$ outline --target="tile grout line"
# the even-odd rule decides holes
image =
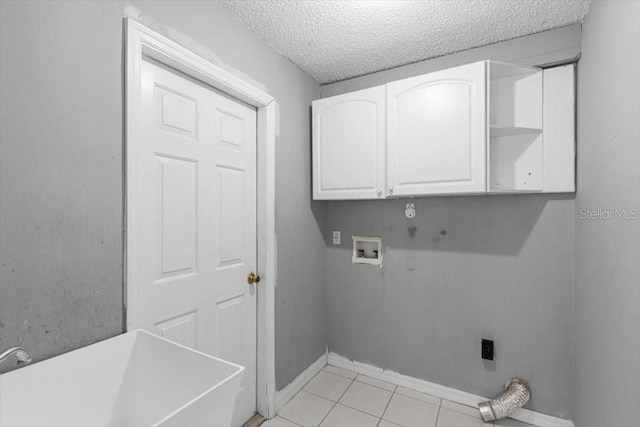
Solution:
[[[356,408],[347,404],[343,402],[336,402],[339,403],[341,405],[354,410],[363,414],[371,416],[376,418],[381,419],[382,416],[377,416],[375,415],[358,408]],[[385,411],[388,404],[388,402],[386,407],[385,405]]]
[[[335,407],[338,403],[341,398],[343,397],[346,392],[351,386],[355,380],[356,379],[352,379],[350,383],[343,393],[340,395],[338,399],[327,413],[322,419],[318,425],[319,426],[321,425]],[[347,377],[342,377],[345,378]]]
[[[402,386],[382,380],[342,368],[341,368],[328,364],[326,365],[356,374],[355,378],[351,378],[344,375],[328,371],[324,371],[326,372],[346,378],[357,382],[375,387],[382,390],[389,391],[396,394],[416,400],[431,404],[435,406],[442,407],[442,402],[446,400],[453,403],[475,409],[474,407],[467,405],[455,402],[427,393],[408,387],[402,387],[409,390],[428,396],[439,399],[441,403],[437,405],[420,399],[397,392],[397,389]],[[359,376],[370,378],[373,380],[386,383],[394,387],[394,391],[367,382],[358,380]],[[471,416],[471,415],[453,408],[445,408],[460,414]]]
[[[440,401],[439,405],[397,392],[399,386],[388,382],[347,370],[345,371],[357,374],[353,379],[349,377],[335,372],[325,371],[325,372],[351,380],[351,382],[347,388],[340,397],[334,404],[329,412],[339,403],[344,406],[371,416],[376,417],[375,415],[362,410],[340,402],[340,400],[352,385],[355,382],[366,385],[382,390],[393,393],[391,397],[387,403],[383,412],[378,421],[384,420],[389,421],[383,418],[394,395],[398,395],[407,398],[420,402],[429,404],[434,406],[438,406],[438,413],[436,419],[436,426],[439,419],[440,411],[442,407],[442,403],[448,399],[438,398]],[[389,384],[394,387],[394,391],[363,381],[357,379],[361,376]],[[471,417],[471,415],[453,408],[446,408],[459,414]],[[407,389],[418,393],[437,398],[437,397],[430,394],[421,392],[415,389],[407,388]],[[333,402],[333,401],[303,388],[304,391]],[[489,424],[495,426],[495,423]],[[465,406],[471,407],[467,405],[462,405]],[[323,420],[326,418],[326,415]]]
[[[306,386],[321,372],[323,372],[334,375],[351,380],[348,386],[338,399],[339,400],[344,394],[354,381],[356,379],[351,379],[347,377],[341,375],[326,371],[322,368],[320,372],[312,377],[302,388],[292,399],[299,395],[303,391],[310,394],[333,403],[333,404],[327,413],[322,419],[318,425],[319,426],[325,419],[334,408],[338,402],[332,400],[320,395],[308,390],[306,390]],[[301,425],[297,422],[282,416],[279,412],[275,415],[281,417],[288,421],[289,421],[297,425]]]
[[[436,424],[432,427],[436,427],[439,416],[441,405],[443,399],[440,399],[440,404],[438,405],[418,399],[415,398],[410,396],[405,395],[396,391],[396,392],[393,393],[392,398],[393,400],[393,395],[397,395],[406,398],[433,406],[437,406],[438,407],[438,411],[436,419]],[[385,408],[385,410],[383,413],[383,417],[386,412],[391,401],[391,398],[390,400]],[[394,422],[383,418],[380,419],[385,419],[385,421],[387,421]],[[421,393],[424,394],[426,393]]]
[[[396,389],[397,391],[398,386],[394,384],[381,380],[378,380],[372,377],[367,377],[369,376],[361,375],[364,377],[370,378],[374,380],[384,382],[393,386],[395,390],[389,390],[385,388],[377,386],[373,384],[362,381],[358,381],[357,378],[362,374],[358,374],[358,376],[353,380],[360,383],[372,386],[383,390],[390,391],[394,394]]]
[[[355,379],[353,379],[349,385],[345,390],[340,396],[336,402],[337,404],[341,399],[346,393],[353,384],[355,381]]]
[[[433,403],[429,402],[410,396],[400,393],[397,391],[400,386],[381,380],[361,374],[353,371],[346,370],[344,371],[355,373],[356,377],[352,379],[344,375],[328,371],[324,371],[345,378],[352,380],[352,382],[349,387],[356,381],[362,384],[368,385],[379,389],[392,392],[392,397],[393,399],[393,394],[397,394],[403,397],[405,397],[421,402],[430,404],[434,406],[438,406],[438,416],[439,418],[440,408],[442,408],[442,402],[446,401],[452,402],[447,399],[439,398],[436,396],[416,390],[411,388],[405,387],[409,390],[432,397],[440,399],[440,403],[437,405]],[[364,381],[359,381],[358,378],[360,376],[383,382],[389,384],[394,387],[393,391],[387,389]],[[465,415],[471,417],[472,415],[466,413],[456,409],[452,408],[446,408],[459,414]],[[341,402],[343,405],[361,412],[368,413],[352,407]],[[472,407],[468,405],[458,404],[460,405],[472,408]],[[390,402],[389,401],[385,410],[385,412]],[[332,365],[325,365],[328,366],[334,366]],[[457,403],[456,401],[451,403]],[[493,422],[492,425],[496,425]],[[373,414],[369,414],[370,415],[374,416]]]
[[[400,396],[414,400],[419,402],[426,403],[433,406],[437,406],[440,407],[443,399],[439,398],[440,402],[439,404],[436,404],[429,402],[410,396],[400,393],[394,392],[394,394],[398,394]],[[433,396],[425,393],[421,393],[429,396]],[[416,392],[418,391],[416,390],[412,390]],[[461,412],[456,411],[456,412],[461,413]],[[417,392],[420,393],[422,392]]]
[[[343,377],[351,380],[355,380],[359,374],[355,372],[347,370],[330,365],[324,365],[326,366],[322,368],[322,371]],[[353,374],[355,374],[356,375],[352,378],[349,376],[344,375],[337,372],[332,372],[326,369],[327,366],[330,366],[337,369],[341,369],[347,372],[349,372]]]
[[[429,402],[410,396],[397,392],[397,389],[401,386],[371,377],[351,371],[345,369],[345,371],[355,373],[356,377],[352,379],[346,376],[339,374],[327,371],[326,372],[346,378],[357,382],[375,387],[382,390],[389,391],[396,394],[426,403],[441,407],[442,406],[442,402],[446,400],[453,403],[457,403],[447,400],[449,399],[440,398],[431,394],[427,393],[408,387],[402,387],[409,390],[428,396],[439,399],[441,403],[437,405],[433,403]],[[389,390],[385,388],[356,379],[361,376],[389,384],[394,387],[394,391]],[[472,416],[456,409],[451,408],[447,408],[457,413],[469,416]],[[458,403],[460,405],[465,406],[472,408],[471,406]],[[336,367],[332,365],[325,365],[328,366]]]
[[[286,420],[298,426],[299,426],[301,425],[296,422],[294,422],[294,421],[287,418],[278,413],[276,413],[276,417],[277,416]]]
[[[306,389],[306,387],[315,377],[316,379],[317,374],[305,384],[301,390],[296,395],[300,393],[302,391],[304,391],[313,395],[329,401],[331,402],[338,403],[339,400],[343,396],[354,381],[355,380],[338,374],[334,374],[330,372],[324,372],[327,373],[335,375],[347,379],[351,381],[345,390],[338,398],[338,400],[335,401],[331,399]]]
[[[493,426],[495,427],[495,422],[493,421],[489,422],[485,422],[481,417],[476,417],[472,415],[450,407],[448,407],[444,409],[446,409],[452,412],[472,418],[475,418],[481,420],[485,426]],[[473,407],[467,405],[456,403],[458,402],[453,402],[447,399],[441,399],[440,409],[441,407],[442,409],[442,402],[446,401],[468,407],[468,408],[472,408]],[[439,409],[438,416],[439,417],[440,410]]]
[[[391,401],[392,401],[393,397],[396,393],[396,391],[394,391],[391,397],[387,403],[383,412],[380,418],[380,420],[382,420],[389,406]],[[397,387],[396,385],[396,389],[397,391]],[[388,421],[387,419],[386,421]]]
[[[440,405],[438,405],[438,412],[436,418],[435,424],[434,427],[437,427],[439,418],[440,411],[442,407],[442,403],[443,399],[440,400]]]
[[[459,414],[474,418],[482,419],[481,417],[477,417],[468,413],[462,412],[461,410],[455,409],[453,408],[455,407],[448,407],[444,409],[446,409],[450,411],[455,412]],[[442,402],[447,401],[458,405],[465,406],[469,408],[476,409],[468,405],[466,405],[451,401],[447,399],[441,399],[441,402],[440,407],[442,407]],[[491,424],[488,423],[483,421],[484,425],[494,425],[495,427],[495,422],[491,422]]]
[[[337,402],[333,402],[333,405],[327,413],[318,424],[318,427],[321,425],[338,403]]]
[[[338,403],[338,402],[321,395],[318,394],[308,390],[304,390],[304,389],[300,391],[305,391],[305,392],[313,395],[317,397],[319,397],[323,399],[334,403]]]
[[[318,397],[333,403],[329,411],[322,419],[320,423],[324,422],[329,414],[338,404],[378,419],[378,423],[383,420],[387,421],[384,416],[394,395],[399,395],[399,396],[438,407],[438,412],[436,418],[436,427],[444,401],[451,401],[441,398],[437,398],[441,401],[438,405],[407,395],[400,393],[397,391],[400,386],[388,382],[347,370],[343,370],[356,375],[352,378],[340,373],[328,371],[324,367],[321,371],[350,380],[349,384],[343,393],[339,396],[337,402],[308,390],[304,389],[317,375],[307,382],[304,387],[300,390]],[[391,397],[387,403],[380,417],[370,413],[341,402],[340,401],[349,389],[355,382],[392,393]],[[394,390],[392,391],[386,388],[357,379],[361,376],[385,383],[393,386]],[[459,414],[471,417],[471,415],[453,408],[446,408],[452,411]],[[432,397],[438,397],[410,388],[406,389]],[[283,416],[276,412],[276,415],[297,425],[298,423]],[[486,423],[487,426],[495,426],[495,422],[490,424]],[[471,408],[471,406],[465,405],[461,405]],[[334,365],[325,365],[329,367]]]
[[[351,371],[345,370],[356,374],[356,377],[352,379],[348,377],[334,372],[326,371],[325,372],[331,373],[357,382],[375,387],[382,390],[389,391],[393,393],[397,393],[397,389],[401,386],[382,380],[381,380]],[[393,386],[394,390],[390,390],[386,388],[373,384],[363,381],[359,381],[357,377],[362,376],[377,381],[383,382],[392,386]],[[432,397],[440,399],[441,402],[443,399],[433,395],[426,393],[407,387],[403,387],[409,390]],[[420,400],[413,397],[398,393],[399,394],[406,397],[409,397],[415,400]],[[332,365],[325,365],[328,366],[334,366]],[[425,403],[430,403],[429,401]]]
[[[361,384],[370,386],[385,391],[389,392],[392,394],[383,411],[382,415],[378,417],[375,415],[358,408],[353,407],[342,402],[337,402],[344,406],[355,410],[362,413],[375,417],[379,419],[379,422],[382,418],[382,416],[386,410],[391,399],[395,393],[395,389],[397,389],[397,386],[394,386],[394,391],[392,391],[367,383],[361,381],[357,381],[357,377],[361,374],[358,374],[352,381],[352,382],[347,389],[340,398],[341,399],[346,393],[349,389],[356,381]]]

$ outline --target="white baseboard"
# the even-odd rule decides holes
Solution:
[[[325,353],[316,361],[304,371],[282,390],[276,392],[275,401],[276,409],[276,413],[285,405],[319,372],[327,365],[327,354]]]
[[[491,399],[412,377],[411,377],[363,363],[350,360],[334,353],[328,353],[327,364],[356,372],[363,375],[422,392],[468,406],[477,406],[478,402],[486,401]],[[575,427],[572,421],[540,413],[526,409],[520,409],[510,417],[517,420],[540,427]],[[298,382],[299,376],[294,382]],[[321,361],[317,361],[313,366]],[[311,369],[310,367],[305,373]]]

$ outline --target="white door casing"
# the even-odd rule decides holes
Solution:
[[[126,301],[128,330],[143,326],[145,313],[152,313],[162,320],[148,321],[147,327],[184,343],[231,360],[245,351],[253,355],[253,377],[256,373],[255,305],[257,296],[259,323],[257,345],[257,388],[244,386],[244,392],[264,416],[274,416],[275,395],[274,336],[275,240],[274,202],[275,160],[275,119],[273,98],[137,22],[127,18],[127,67],[126,89],[127,120],[126,141]],[[254,151],[257,131],[257,166],[255,151],[252,164],[254,190],[241,202],[246,205],[240,209],[225,209],[221,204],[238,203],[238,186],[245,186],[246,180],[236,179],[248,165],[238,163],[239,144],[239,123],[251,119]],[[198,156],[204,156],[206,151],[192,142],[210,134],[216,140],[218,160],[213,168],[204,168]],[[248,311],[254,315],[252,340],[237,340],[236,319],[247,316]],[[207,200],[201,190],[207,179],[225,186],[220,198]],[[225,284],[213,293],[195,279],[206,275],[219,276]],[[198,118],[207,103],[198,99],[214,96],[220,105],[211,111],[215,120],[202,120]],[[246,272],[255,268],[257,228],[257,262],[262,279],[258,289],[246,284]],[[214,233],[216,221],[220,228],[218,241],[227,245],[205,245],[198,238],[208,230]],[[166,245],[155,245],[150,252],[141,237],[159,232],[165,236]],[[215,325],[234,323],[231,327],[219,327],[220,334],[208,337],[198,325],[206,322]],[[151,181],[155,187],[146,211],[137,208],[144,204],[145,190],[140,184]],[[253,231],[252,246],[238,245],[237,233],[240,228],[242,233]],[[152,150],[144,148],[144,135],[151,131],[161,147]],[[243,223],[241,213],[248,204],[253,206],[253,224]],[[210,89],[206,85],[216,88],[257,108],[257,127],[255,110]],[[156,76],[166,84],[149,83],[143,76],[150,66]],[[145,271],[152,271],[155,287],[145,289]],[[241,252],[253,252],[253,265],[250,269]],[[143,114],[145,102],[153,112],[145,125]],[[152,168],[139,168],[145,157],[153,160]],[[164,65],[187,74],[190,79],[165,69]],[[257,227],[256,222],[255,173],[257,169]],[[188,84],[175,87],[176,77]],[[215,220],[206,225],[202,218],[210,216]],[[189,287],[198,297],[185,296]],[[179,296],[167,303],[167,296],[172,293]],[[163,66],[151,65],[148,60],[159,61]],[[162,216],[164,223],[152,219]],[[244,303],[252,299],[253,306]],[[243,269],[242,276],[235,270]]]
[[[486,188],[486,66],[484,61],[393,82],[387,84],[387,197],[428,194],[484,193]]]

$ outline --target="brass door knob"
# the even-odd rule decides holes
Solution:
[[[247,281],[250,284],[256,284],[260,282],[260,276],[255,274],[255,273],[252,272],[248,274]]]

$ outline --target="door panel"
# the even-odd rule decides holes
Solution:
[[[197,338],[196,334],[197,316],[197,311],[192,311],[176,317],[159,322],[155,325],[160,331],[161,336],[168,339],[191,348],[197,348]]]
[[[217,302],[215,309],[216,324],[218,328],[217,333],[218,340],[217,343],[217,352],[221,358],[228,359],[241,352],[244,351],[241,340],[237,339],[236,335],[244,333],[244,323],[243,319],[244,313],[243,307],[244,301],[243,302],[244,294],[239,294],[226,300]]]
[[[157,203],[157,226],[159,264],[160,270],[159,279],[196,272],[197,246],[197,163],[193,161],[172,158],[156,155],[158,176],[156,188],[158,192]]]
[[[155,89],[156,101],[156,119],[160,128],[168,132],[175,133],[190,138],[196,138],[197,105],[196,101],[183,94],[171,91],[172,90],[157,85]]]
[[[139,174],[138,187],[139,239],[141,271],[140,283],[130,284],[138,293],[139,308],[134,311],[133,324],[182,344],[245,366],[242,388],[236,403],[233,424],[240,425],[256,412],[256,285],[248,285],[246,278],[248,273],[256,270],[256,110],[219,93],[205,85],[150,62],[142,61],[141,123],[140,145],[138,155]]]
[[[388,185],[387,194],[393,196],[462,193],[482,193],[486,191],[485,165],[486,153],[485,147],[486,135],[485,102],[486,96],[485,63],[481,62],[387,84],[388,131],[387,150],[388,159],[387,170]]]
[[[220,196],[219,213],[220,222],[218,227],[221,233],[219,241],[219,251],[218,268],[225,267],[237,266],[243,262],[243,245],[244,233],[242,217],[236,213],[244,211],[244,200],[238,195],[242,195],[242,190],[244,186],[244,172],[221,166],[217,166],[217,172],[219,179],[219,192]]]

